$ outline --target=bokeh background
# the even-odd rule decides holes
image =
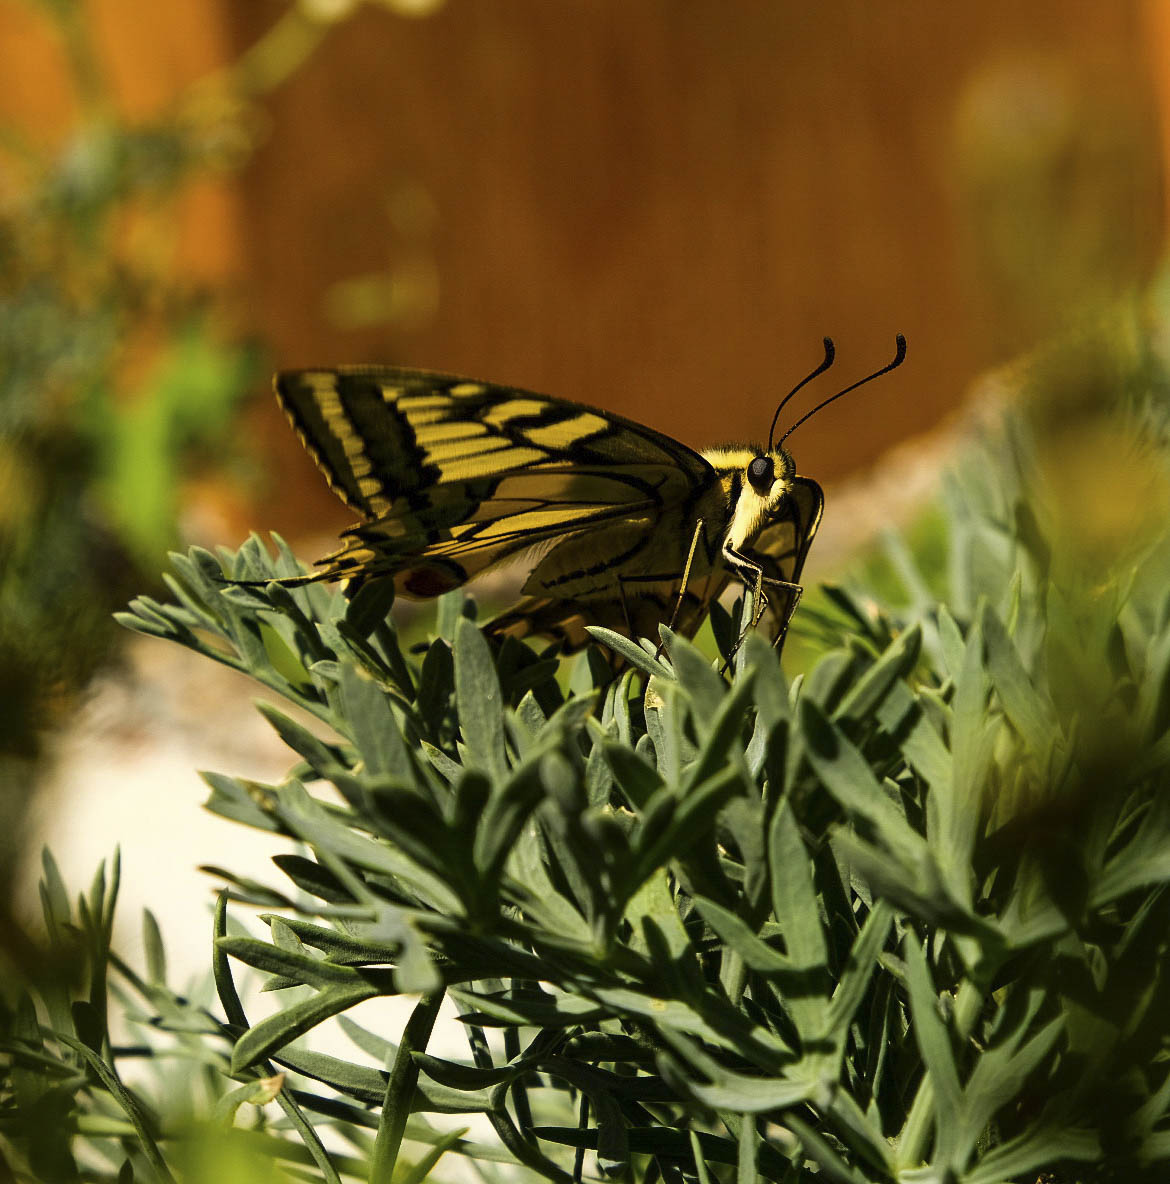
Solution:
[[[276,777],[281,758],[247,708],[246,689],[118,632],[109,615],[136,592],[157,590],[168,546],[238,544],[250,530],[279,529],[309,558],[346,519],[277,412],[267,385],[273,368],[372,360],[426,366],[510,383],[617,410],[695,445],[764,437],[777,398],[819,360],[822,334],[836,338],[842,383],[884,364],[899,330],[911,343],[905,367],[810,423],[791,441],[800,468],[828,485],[829,516],[808,573],[814,580],[842,558],[830,535],[906,517],[946,455],[945,441],[1001,386],[978,380],[1089,324],[1101,338],[1124,337],[1161,290],[1170,68],[1170,6],[1162,0],[987,0],[980,4],[678,0],[249,0],[5,0],[0,13],[0,658],[0,900],[29,890],[29,860],[44,837],[79,877],[119,838],[139,898],[179,900],[179,927],[205,961],[205,886],[183,878],[198,862],[222,862],[223,823],[198,830],[199,765]],[[1087,488],[1100,478],[1089,458],[1076,471]],[[22,941],[19,917],[6,916],[10,945]]]

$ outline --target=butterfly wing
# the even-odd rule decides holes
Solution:
[[[279,401],[333,489],[363,520],[344,533],[344,547],[321,561],[316,580],[373,575],[392,576],[400,592],[413,597],[431,597],[458,586],[505,559],[545,546],[542,565],[561,579],[566,564],[548,563],[563,546],[588,534],[597,575],[613,584],[618,571],[638,571],[653,556],[678,575],[694,528],[678,529],[693,504],[712,498],[719,481],[712,467],[697,453],[669,437],[614,414],[520,390],[433,373],[392,367],[286,372],[275,381]],[[580,581],[547,585],[539,579],[526,590],[555,601],[590,599]],[[675,546],[664,531],[684,536]]]
[[[752,548],[752,556],[761,566],[766,577],[798,586],[807,554],[820,523],[824,506],[824,494],[819,484],[810,478],[795,477],[792,489],[782,504],[780,511],[758,534]],[[789,588],[768,588],[769,612],[776,622],[776,637],[782,639],[796,605],[797,594]]]

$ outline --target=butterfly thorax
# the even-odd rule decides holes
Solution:
[[[728,516],[723,539],[733,550],[740,551],[749,548],[766,524],[778,514],[791,491],[796,473],[795,464],[791,456],[783,450],[768,452],[758,448],[730,445],[704,450],[701,454],[717,473],[726,498]]]

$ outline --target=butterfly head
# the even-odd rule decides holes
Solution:
[[[743,476],[745,486],[756,495],[765,511],[774,510],[789,489],[795,473],[795,464],[791,456],[783,449],[774,449],[768,452],[752,456],[746,463]]]
[[[721,471],[732,499],[733,512],[727,540],[737,549],[753,538],[768,523],[790,516],[792,508],[788,500],[797,482],[795,463],[783,446],[786,439],[798,427],[837,399],[902,364],[906,351],[905,338],[899,333],[896,338],[897,349],[894,361],[822,401],[802,416],[776,439],[776,429],[785,406],[804,386],[831,366],[835,357],[835,349],[831,338],[824,338],[824,357],[821,363],[794,387],[780,402],[775,411],[765,449],[741,450],[730,448],[706,454],[713,465]]]
[[[728,446],[707,450],[702,454],[720,476],[731,515],[728,527],[728,538],[734,548],[748,544],[768,521],[781,514],[796,477],[796,465],[790,454],[778,447],[767,452],[758,447]]]

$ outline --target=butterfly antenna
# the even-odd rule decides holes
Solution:
[[[782,447],[785,440],[802,424],[836,400],[875,379],[891,371],[901,365],[905,358],[907,349],[906,338],[899,332],[896,337],[897,348],[895,358],[890,363],[840,391],[816,406],[799,419],[781,437],[777,447]]]
[[[835,347],[831,338],[825,336],[823,340],[825,355],[823,362],[802,380],[786,395],[777,408],[770,428],[768,442],[768,452],[772,452],[772,439],[781,411],[790,399],[809,382],[829,368],[833,363],[835,356]]]

